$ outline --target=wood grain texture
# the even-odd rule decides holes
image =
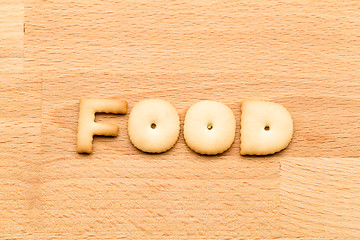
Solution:
[[[360,200],[360,195],[359,186],[360,178],[358,169],[360,164],[359,158],[284,158],[281,163],[280,193],[281,205],[281,220],[283,235],[288,236],[301,238],[308,237],[313,237],[330,239],[334,237],[344,239],[355,239],[359,237],[360,215]]]
[[[360,3],[356,1],[297,1],[179,1],[61,0],[30,0],[25,2],[25,26],[23,22],[24,1],[0,0],[0,35],[0,61],[1,82],[0,109],[0,179],[0,238],[7,239],[309,239],[355,239],[360,237],[360,146]],[[75,152],[79,97],[123,99],[129,101],[129,113],[136,102],[145,98],[160,98],[168,100],[176,107],[183,122],[187,109],[198,100],[209,99],[225,103],[234,111],[237,121],[236,141],[229,150],[219,156],[207,157],[193,153],[185,144],[182,133],[175,147],[163,154],[144,154],[133,147],[127,135],[128,115],[97,114],[97,121],[119,123],[120,132],[117,138],[95,137],[94,154],[81,156]],[[293,116],[295,129],[293,141],[286,150],[272,156],[262,157],[240,157],[239,127],[241,100],[254,98],[275,101],[285,106]]]
[[[28,230],[27,225],[29,221],[29,209],[33,202],[33,166],[28,162],[34,162],[36,158],[35,156],[40,150],[40,134],[41,96],[40,81],[36,82],[24,74],[23,69],[23,47],[24,31],[23,33],[24,15],[24,6],[23,1],[18,1],[0,0],[0,239],[10,238],[12,233],[17,233],[23,235]]]
[[[0,73],[21,73],[23,69],[23,54],[24,18],[24,5],[23,0],[0,0]]]

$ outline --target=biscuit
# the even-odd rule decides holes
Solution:
[[[139,102],[133,107],[129,117],[128,126],[128,131],[129,137],[134,146],[140,150],[151,153],[158,153],[167,151],[173,146],[174,146],[178,138],[180,129],[180,121],[178,113],[174,106],[165,100],[157,99],[148,99]]]
[[[92,147],[93,135],[116,136],[118,135],[118,126],[113,124],[103,123],[98,123],[94,122],[96,112],[112,113],[119,114],[125,114],[127,111],[127,102],[122,100],[102,99],[92,99],[80,98],[80,106],[78,123],[77,144],[77,153],[92,153]]]
[[[184,124],[184,137],[187,144],[192,150],[200,154],[215,155],[224,152],[231,146],[235,138],[236,122],[233,111],[227,106],[225,104],[214,101],[201,101],[196,103],[189,108],[186,114]]]
[[[293,133],[293,122],[290,114],[282,105],[271,102],[246,100],[242,102],[241,111],[241,155],[266,155],[275,153],[287,147],[291,140]]]

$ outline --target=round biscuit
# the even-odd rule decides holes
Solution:
[[[200,154],[215,155],[226,151],[232,144],[235,138],[236,122],[233,111],[226,105],[222,103],[214,101],[205,100],[196,103],[189,108],[186,114],[184,125],[184,137],[187,144],[192,150]]]
[[[133,107],[129,116],[128,127],[128,131],[129,137],[134,146],[140,150],[151,153],[158,153],[167,151],[173,146],[174,146],[178,138],[180,129],[180,122],[178,113],[174,106],[165,100],[157,99],[147,99],[139,102]]]

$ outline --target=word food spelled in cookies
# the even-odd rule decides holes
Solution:
[[[293,122],[290,114],[283,106],[270,102],[244,100],[241,105],[240,140],[240,155],[265,155],[272,154],[286,148],[292,139],[293,131]],[[219,154],[230,148],[235,138],[236,122],[233,111],[225,104],[213,101],[199,101],[191,106],[186,113],[184,124],[184,139],[189,148],[200,154],[213,155]],[[180,119],[177,111],[171,103],[160,99],[148,99],[139,102],[134,106],[130,114],[128,124],[128,134],[133,145],[144,152],[157,153],[165,152],[174,146],[179,136],[180,130]],[[122,100],[100,99],[80,99],[80,105],[77,140],[77,152],[82,153],[92,153],[93,135],[118,136],[118,126],[114,124],[97,123],[94,121],[96,112],[100,112],[120,114],[127,114],[127,102]]]

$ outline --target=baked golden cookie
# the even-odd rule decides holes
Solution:
[[[122,100],[104,99],[92,99],[80,98],[80,106],[78,123],[77,144],[77,153],[92,153],[92,147],[93,135],[116,136],[118,135],[118,126],[113,124],[103,123],[98,123],[94,122],[96,112],[112,113],[119,114],[125,114],[127,111],[127,102]]]
[[[128,133],[131,141],[135,147],[145,152],[154,153],[158,153],[167,151],[173,146],[174,146],[178,138],[180,129],[180,123],[179,116],[176,109],[167,101],[159,99],[149,99],[138,102],[132,109],[129,117],[128,126]]]
[[[200,154],[215,155],[226,151],[232,144],[235,138],[236,122],[233,111],[227,106],[225,104],[214,101],[209,101],[207,100],[198,102],[191,106],[187,111],[184,123],[184,137],[187,144],[192,150]]]
[[[292,139],[293,131],[293,122],[290,114],[282,105],[271,102],[246,100],[242,102],[241,111],[241,155],[265,155],[272,154],[286,148]]]

